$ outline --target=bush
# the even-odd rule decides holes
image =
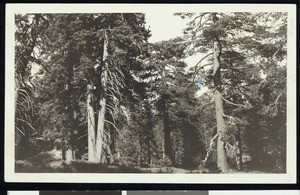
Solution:
[[[172,162],[168,156],[166,156],[164,157],[158,161],[157,165],[161,167],[172,167],[172,165],[173,167]]]

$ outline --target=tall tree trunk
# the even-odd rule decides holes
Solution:
[[[101,84],[99,106],[98,116],[97,131],[96,147],[97,155],[97,159],[100,163],[102,159],[102,154],[104,138],[105,117],[106,105],[107,84],[108,68],[108,63],[107,59],[108,55],[108,38],[105,31],[104,43],[103,46],[103,51],[101,75]]]
[[[171,139],[170,130],[170,124],[168,112],[167,104],[168,103],[164,102],[163,114],[164,132],[164,146],[165,154],[168,156],[172,163],[173,166],[175,162],[174,152],[173,151]]]
[[[148,165],[152,164],[151,154],[151,150],[150,139],[148,138],[146,139],[147,153],[147,163]]]
[[[96,152],[96,148],[95,125],[95,113],[94,108],[93,95],[92,91],[93,86],[92,84],[88,84],[87,89],[87,109],[88,131],[88,161],[91,162],[97,162]]]
[[[242,153],[243,153],[242,149],[241,136],[241,131],[239,127],[240,126],[237,126],[238,130],[236,137],[237,153],[237,164],[238,170],[242,171],[243,169]]]
[[[164,159],[166,156],[164,142],[163,137],[161,140],[162,147],[161,145],[162,149],[162,158]]]
[[[87,99],[88,121],[88,159],[90,162],[99,163],[101,162],[102,158],[104,138],[105,116],[106,104],[107,82],[107,76],[108,66],[107,61],[108,53],[107,49],[108,45],[108,38],[105,31],[105,35],[103,41],[103,49],[101,62],[100,66],[101,70],[101,78],[99,83],[94,83],[92,82],[87,86],[88,90]],[[95,67],[95,72],[98,76],[98,67]],[[92,90],[96,90],[101,90],[96,93],[92,93]],[[94,78],[90,78],[93,80]]]
[[[139,149],[138,160],[138,162],[139,166],[143,166],[143,160],[142,162],[143,157],[142,159],[143,150],[143,146],[142,148],[143,142],[142,133],[143,132],[139,131],[139,143],[140,149],[139,147],[140,151]]]
[[[100,162],[102,158],[102,154],[104,138],[104,134],[105,118],[105,112],[106,102],[106,98],[104,94],[103,93],[101,99],[100,97],[99,106],[97,131],[96,147],[97,155],[97,160]],[[103,89],[106,88],[106,85],[101,87],[103,87]]]
[[[215,106],[216,112],[217,130],[218,134],[219,134],[217,142],[217,163],[222,172],[227,172],[228,168],[227,157],[225,149],[225,144],[223,140],[226,129],[223,116],[223,103],[221,91],[221,85],[220,64],[219,60],[220,54],[220,48],[219,44],[217,40],[215,40],[213,44],[213,55],[214,59],[213,62],[214,68],[213,72],[214,76],[215,94]]]
[[[150,106],[148,102],[147,101],[145,105],[146,111],[147,121],[146,125],[147,131],[147,136],[145,142],[146,140],[147,152],[147,164],[150,165],[152,164],[152,160],[151,155],[152,157],[151,148],[151,141],[153,140],[152,127],[153,129],[152,121],[152,117],[151,110]]]

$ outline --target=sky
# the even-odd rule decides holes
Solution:
[[[183,35],[183,31],[187,25],[186,24],[188,23],[189,19],[182,19],[182,18],[178,16],[174,16],[173,13],[169,12],[161,12],[155,13],[151,12],[149,13],[145,13],[146,27],[147,28],[151,30],[151,32],[152,36],[147,40],[151,43],[154,43],[160,41],[168,40]],[[201,56],[193,56],[188,58],[184,61],[188,64],[188,67],[194,66],[201,58]]]
[[[168,12],[161,12],[157,13],[145,13],[146,27],[150,29],[151,31],[152,36],[147,40],[151,43],[154,43],[159,41],[168,40],[171,38],[173,38],[184,35],[183,34],[183,30],[186,26],[186,25],[189,20],[190,19],[182,19],[178,16],[174,16],[172,13]],[[188,68],[195,66],[197,63],[203,56],[202,54],[200,54],[193,56],[189,57],[184,60],[187,64]],[[202,95],[204,93],[208,91],[208,87],[203,87],[202,89],[197,92],[196,96],[198,97]]]
[[[174,16],[172,13],[168,12],[163,12],[153,13],[149,12],[151,13],[145,13],[146,25],[147,28],[150,28],[152,35],[149,40],[149,42],[153,43],[158,41],[167,40],[171,38],[174,38],[178,36],[181,36],[184,28],[185,28],[187,21],[182,19],[178,16]]]

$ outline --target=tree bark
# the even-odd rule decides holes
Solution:
[[[162,137],[161,141],[162,147],[161,145],[162,149],[162,158],[165,158],[166,156],[164,144],[164,141]]]
[[[143,164],[144,164],[142,158],[143,160],[142,156],[143,152],[143,146],[142,148],[143,142],[142,133],[143,132],[139,131],[139,145],[140,145],[138,157],[138,162],[139,166],[141,166],[142,168]]]
[[[152,164],[152,158],[151,145],[151,141],[153,137],[152,134],[152,129],[153,127],[152,122],[151,118],[152,119],[151,109],[149,104],[147,101],[145,106],[146,110],[147,121],[146,125],[147,131],[147,136],[145,142],[146,142],[147,150],[147,164],[150,165]]]
[[[105,117],[106,104],[107,84],[107,78],[108,74],[107,72],[108,66],[107,62],[108,52],[108,39],[105,31],[105,37],[103,43],[103,53],[101,65],[102,65],[101,70],[101,86],[100,93],[99,108],[98,115],[97,132],[96,147],[97,155],[97,159],[100,163],[102,159],[102,154],[104,138]]]
[[[242,151],[243,153],[242,148],[241,137],[241,133],[239,127],[238,128],[237,126],[238,130],[236,137],[237,153],[237,167],[239,171],[242,171],[243,170]]]
[[[146,139],[147,151],[147,163],[148,165],[152,164],[151,153],[151,149],[150,142],[149,138]]]
[[[92,90],[93,86],[92,84],[88,84],[87,89],[87,109],[88,131],[88,161],[91,162],[97,162],[96,151],[96,145],[95,128],[95,114],[93,102],[93,95]]]
[[[66,164],[70,164],[74,159],[74,157],[72,149],[70,149],[70,148],[65,151]]]
[[[107,66],[103,67],[102,78],[101,77],[102,83],[102,88],[101,90],[103,93],[100,98],[99,104],[98,121],[97,132],[96,149],[97,153],[97,157],[100,163],[102,156],[102,152],[104,139],[104,135],[105,117],[106,97],[106,89],[107,71],[105,67],[106,67]]]
[[[218,41],[216,40],[213,45],[213,58],[214,56],[213,62],[214,68],[213,72],[214,76],[215,94],[215,108],[216,112],[217,130],[218,134],[219,134],[217,142],[217,162],[218,166],[221,170],[223,173],[228,171],[227,155],[226,154],[224,141],[223,141],[226,129],[225,126],[223,115],[223,104],[221,90],[221,84],[220,65],[219,58],[220,54],[220,50]]]
[[[175,163],[175,159],[173,150],[172,145],[170,131],[170,124],[168,112],[167,104],[168,103],[164,102],[163,113],[164,132],[164,149],[165,153],[169,158],[171,161],[173,166]]]
[[[108,45],[108,38],[105,31],[105,35],[103,41],[103,51],[101,61],[101,76],[100,74],[101,80],[97,83],[92,82],[87,86],[88,90],[87,99],[88,121],[88,161],[95,163],[100,163],[102,159],[104,136],[105,119],[106,101],[107,86],[108,66],[107,61],[108,53],[107,49]],[[96,66],[95,71],[94,77],[98,75],[98,71]],[[96,93],[92,93],[92,90],[101,90]],[[96,78],[91,78],[92,80]]]

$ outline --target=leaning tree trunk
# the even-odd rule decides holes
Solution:
[[[104,138],[105,115],[106,108],[107,80],[108,72],[107,74],[108,68],[107,60],[108,54],[108,39],[106,34],[105,32],[105,37],[103,47],[103,51],[101,75],[101,84],[99,106],[98,116],[97,129],[96,149],[97,153],[97,159],[100,163],[102,159],[102,154]]]
[[[213,73],[214,75],[215,95],[215,107],[216,111],[217,131],[218,135],[217,146],[217,163],[222,172],[227,172],[228,168],[227,157],[225,149],[224,137],[226,129],[223,116],[223,104],[221,91],[221,87],[220,62],[219,63],[220,51],[219,44],[217,40],[215,40],[213,46],[214,46],[213,51],[213,55],[214,59],[213,63],[214,67]]]
[[[107,75],[108,67],[107,63],[108,51],[107,53],[108,39],[105,32],[105,36],[103,40],[103,50],[101,62],[101,78],[99,83],[95,83],[91,82],[87,87],[88,88],[87,99],[88,123],[88,161],[95,163],[101,162],[104,139],[105,114],[106,106],[107,81]],[[91,92],[94,90],[101,90],[96,93]],[[97,76],[97,71],[95,67],[95,72]]]
[[[87,111],[88,129],[88,161],[91,162],[97,162],[96,152],[96,148],[95,125],[95,113],[94,108],[93,95],[92,90],[93,86],[92,84],[88,84],[87,89]]]
[[[97,134],[96,144],[97,158],[99,162],[101,161],[102,157],[102,152],[104,139],[104,135],[105,117],[106,99],[106,78],[103,78],[107,76],[106,73],[107,70],[103,70],[102,75],[102,88],[101,90],[103,93],[100,98],[99,105],[98,119]]]

